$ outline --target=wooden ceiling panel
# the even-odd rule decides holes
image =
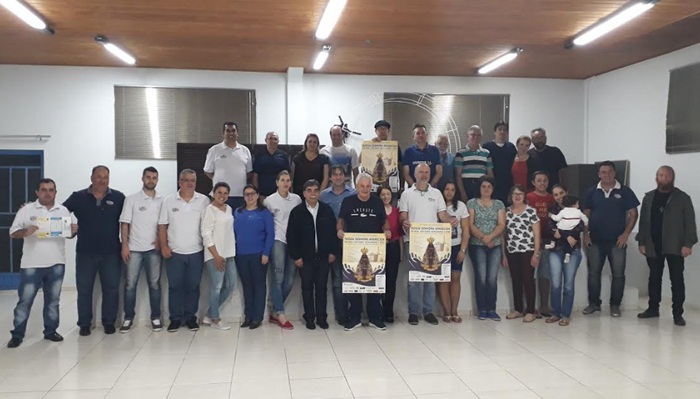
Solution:
[[[330,39],[320,42],[313,37],[327,0],[134,0],[26,0],[57,30],[54,36],[45,36],[33,30],[0,7],[0,64],[78,65],[85,66],[121,66],[120,62],[92,40],[95,34],[103,34],[132,53],[141,67],[280,72],[295,66],[310,69],[315,54],[325,42],[333,46],[331,55],[322,72],[351,74],[472,76],[478,67],[515,47],[526,49],[516,61],[494,72],[491,76],[562,78],[586,78],[700,42],[700,1],[662,0],[650,11],[631,23],[585,47],[566,50],[562,45],[583,29],[626,4],[627,0],[470,0],[350,0]]]

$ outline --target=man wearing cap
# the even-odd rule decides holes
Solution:
[[[252,156],[248,148],[238,142],[238,135],[237,124],[234,122],[225,122],[223,125],[223,142],[211,147],[208,151],[204,167],[205,175],[212,179],[213,185],[219,182],[226,182],[230,188],[229,198],[227,204],[234,209],[244,205],[243,192],[244,187],[247,183],[248,176],[253,170],[253,161]]]
[[[384,120],[380,120],[374,124],[375,131],[376,137],[371,140],[377,142],[387,141],[390,140],[391,132],[391,125],[388,121]],[[397,167],[399,178],[399,186],[401,189],[404,185],[403,173],[399,173],[403,170],[402,168],[402,151],[400,146],[398,146],[398,156],[397,154],[398,162]]]

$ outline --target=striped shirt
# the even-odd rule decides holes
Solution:
[[[486,174],[489,170],[493,168],[493,162],[490,156],[490,152],[481,146],[476,150],[472,150],[467,147],[464,148],[456,154],[454,161],[454,166],[461,169],[461,178],[466,179],[476,179]]]

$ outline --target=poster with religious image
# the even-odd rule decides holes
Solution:
[[[380,186],[389,187],[394,192],[398,192],[399,188],[398,148],[398,141],[384,141],[380,142],[368,141],[363,141],[361,149],[361,158],[360,171],[371,175],[373,179],[373,192]]]
[[[409,281],[416,282],[449,282],[451,274],[451,263],[450,265],[452,226],[448,223],[411,223],[408,260],[409,270]]]
[[[386,238],[383,234],[345,233],[343,241],[343,255],[342,262],[343,268],[342,293],[363,293],[380,294],[385,293],[386,287],[385,265],[386,247]]]

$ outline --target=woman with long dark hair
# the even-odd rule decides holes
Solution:
[[[326,155],[320,154],[319,149],[320,142],[318,136],[314,133],[309,133],[305,139],[302,152],[298,153],[293,159],[291,172],[293,181],[293,192],[301,197],[303,194],[303,186],[306,181],[311,180],[318,180],[321,184],[320,191],[322,191],[328,187],[329,178],[330,158]]]
[[[240,327],[254,329],[260,327],[264,313],[266,294],[266,278],[269,259],[275,236],[273,216],[262,203],[257,187],[249,183],[243,190],[245,204],[236,210],[234,216],[234,230],[236,238],[236,264],[243,287],[245,315],[245,320]]]
[[[458,305],[461,293],[461,273],[463,269],[463,265],[468,247],[469,237],[469,212],[466,205],[460,199],[460,195],[456,185],[453,181],[448,181],[443,188],[443,195],[446,205],[446,211],[449,216],[459,221],[459,223],[456,227],[452,227],[451,254],[451,277],[450,282],[438,283],[438,292],[441,303],[443,307],[443,321],[461,323],[462,319],[458,314]]]
[[[384,310],[384,321],[390,323],[394,323],[394,316],[393,307],[396,291],[396,284],[401,256],[401,243],[400,239],[404,234],[399,219],[399,209],[392,205],[393,197],[393,193],[389,187],[383,186],[379,186],[376,191],[384,206],[391,233],[391,238],[386,241],[386,260],[385,264],[386,270],[386,292],[384,296],[383,306]]]

